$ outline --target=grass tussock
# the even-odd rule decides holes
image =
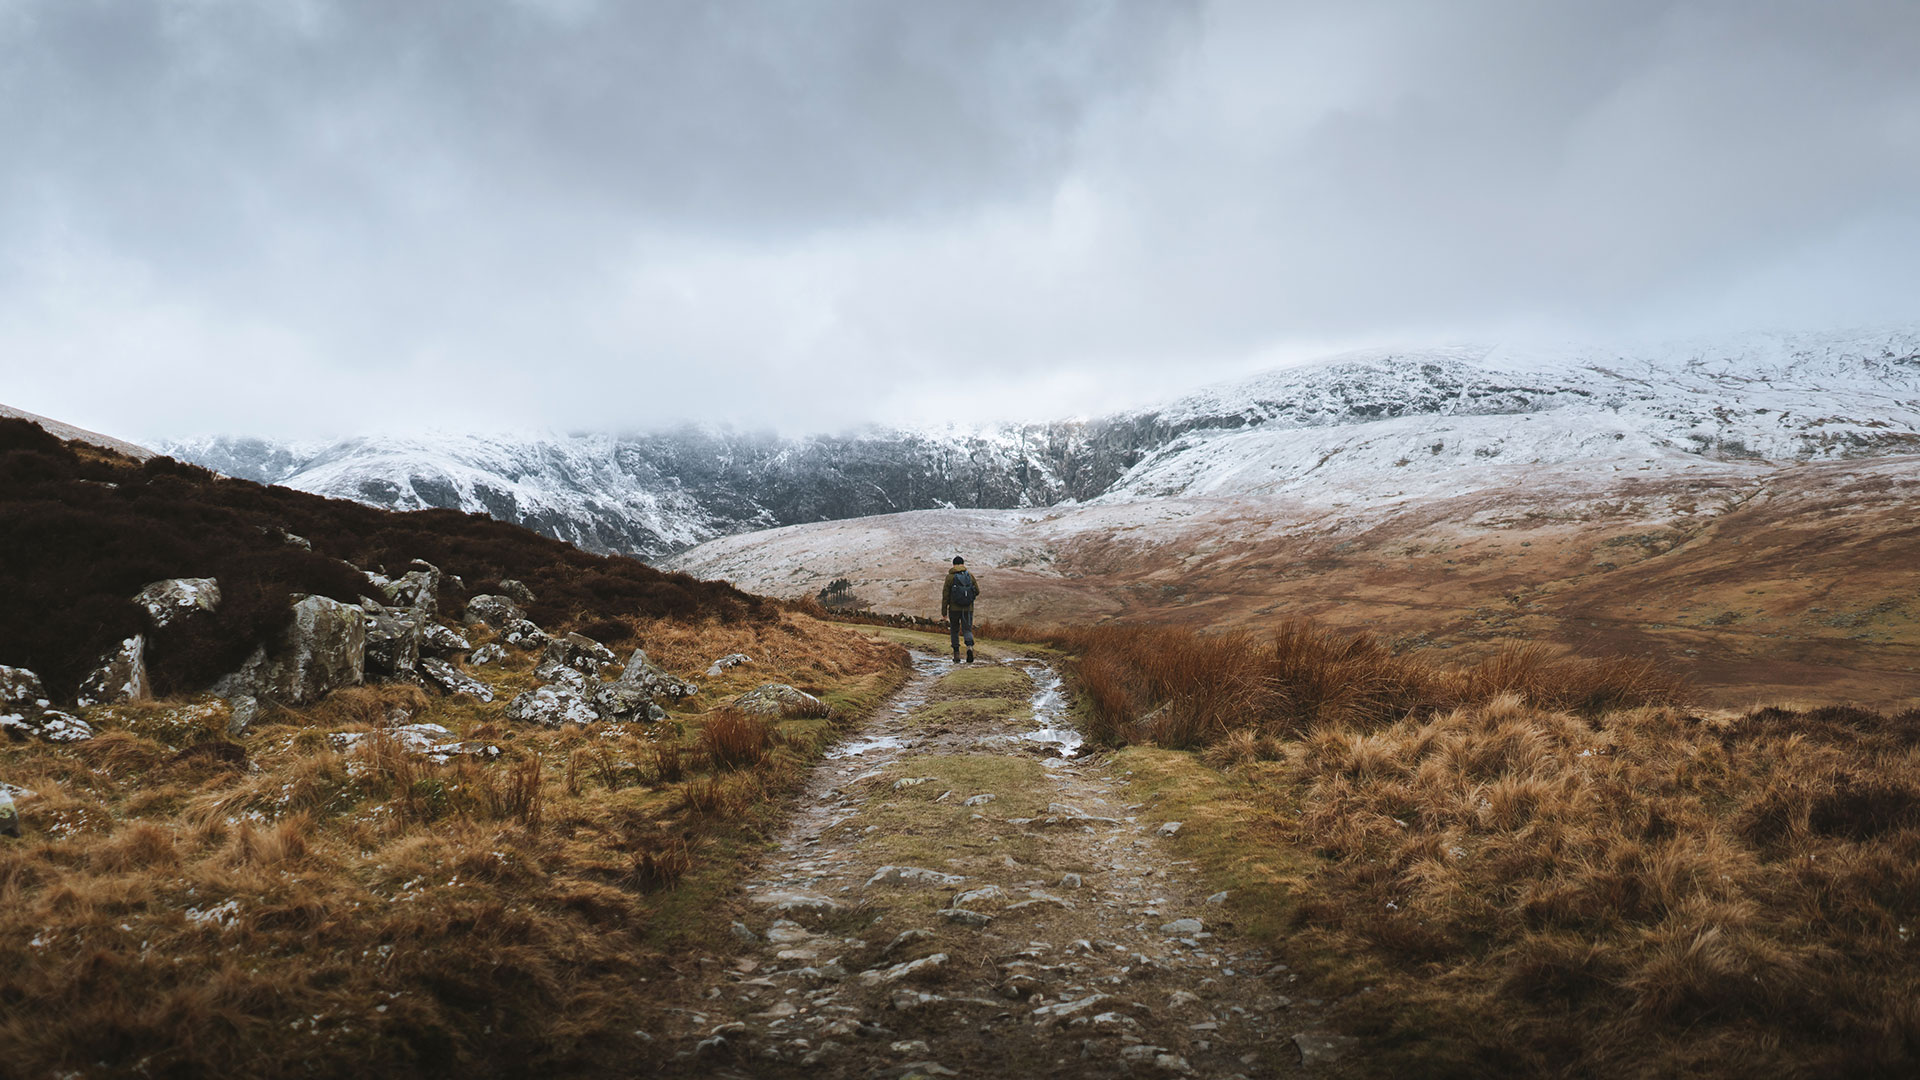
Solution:
[[[708,715],[701,729],[700,744],[708,759],[717,769],[732,770],[751,768],[765,760],[773,744],[773,731],[764,720],[732,709],[724,709]]]
[[[781,610],[763,621],[625,619],[624,625],[673,671],[697,676],[717,654],[746,652],[756,665],[711,683],[667,722],[553,731],[504,721],[504,700],[485,705],[394,686],[355,687],[305,709],[279,711],[238,744],[195,701],[88,710],[102,733],[90,742],[0,744],[0,775],[36,793],[18,798],[24,836],[0,842],[0,968],[9,972],[0,1035],[11,1075],[57,1075],[79,1068],[162,1076],[461,1075],[627,1075],[656,1068],[660,1047],[636,1033],[664,1029],[660,1010],[682,955],[727,948],[725,895],[808,760],[832,733],[820,720],[750,721],[721,706],[739,689],[767,679],[812,685],[847,702],[872,702],[901,679],[901,650]],[[427,761],[388,734],[401,723],[432,723],[503,748],[500,757]],[[528,682],[537,656],[517,655],[489,675],[506,688]],[[344,749],[327,737],[342,730],[364,735]]]

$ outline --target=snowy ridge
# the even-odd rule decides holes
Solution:
[[[875,429],[852,435],[791,439],[700,429],[634,436],[537,434],[364,437],[315,448],[228,437],[164,444],[159,449],[230,474],[397,509],[451,507],[514,521],[588,549],[659,557],[720,536],[780,526],[923,509],[1022,509],[1093,500],[1103,504],[1182,496],[1287,496],[1312,503],[1381,502],[1457,494],[1507,483],[1517,467],[1579,464],[1599,472],[1751,472],[1806,461],[1920,452],[1920,327],[1868,332],[1748,335],[1735,339],[1622,348],[1479,346],[1364,351],[1207,388],[1162,406],[1092,421],[933,431]]]

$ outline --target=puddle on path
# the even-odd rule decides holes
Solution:
[[[1034,682],[1035,688],[1030,701],[1033,722],[1038,725],[1037,730],[1021,734],[1019,738],[1025,741],[1046,744],[1056,749],[1062,758],[1078,757],[1083,745],[1083,738],[1067,718],[1069,703],[1064,681],[1049,664],[1029,658],[1016,658],[1008,662],[1019,664]]]

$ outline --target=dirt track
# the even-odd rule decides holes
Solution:
[[[917,652],[915,676],[893,701],[816,768],[791,825],[742,896],[741,956],[676,984],[675,1030],[653,1033],[680,1075],[881,1077],[928,1076],[1284,1076],[1339,1075],[1355,1047],[1322,1031],[1314,992],[1274,957],[1240,944],[1189,869],[1173,858],[1161,836],[1172,827],[1126,799],[1125,782],[1096,759],[1076,756],[1058,680],[1043,661],[983,650],[979,664],[954,666],[944,657]]]

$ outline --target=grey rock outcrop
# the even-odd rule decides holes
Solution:
[[[426,616],[438,615],[438,593],[443,577],[442,572],[431,564],[416,559],[405,574],[381,586],[390,605],[418,610]]]
[[[428,655],[446,658],[471,650],[472,646],[466,637],[441,623],[429,620],[425,623],[420,651]]]
[[[655,697],[664,697],[677,700],[699,693],[697,685],[675,677],[651,663],[643,649],[635,649],[618,681],[646,688]]]
[[[473,650],[467,661],[470,666],[482,666],[495,663],[506,657],[507,653],[504,647],[498,644],[490,643]]]
[[[89,725],[67,713],[52,708],[42,683],[35,673],[25,668],[0,666],[0,730],[15,739],[38,738],[54,742],[71,742],[92,738],[93,732]]]
[[[213,684],[212,692],[230,699],[247,696],[296,705],[315,701],[336,688],[364,683],[366,639],[365,615],[362,610],[321,596],[307,596],[293,605],[294,619],[272,642],[258,647],[241,668]]]
[[[198,612],[212,613],[217,610],[222,596],[216,579],[208,578],[178,578],[153,582],[141,589],[132,599],[146,611],[152,626],[156,629],[163,629],[182,617]]]
[[[540,724],[547,727],[558,728],[570,723],[584,725],[600,721],[602,716],[592,703],[570,688],[562,685],[541,686],[516,696],[507,706],[505,715],[510,720]]]
[[[146,645],[145,634],[134,634],[108,653],[80,683],[76,696],[76,704],[83,708],[90,705],[151,700],[152,694],[144,657]]]
[[[602,669],[618,662],[615,654],[605,646],[580,633],[570,633],[550,640],[545,645],[543,663],[557,663],[566,665],[597,678]]]
[[[419,672],[423,679],[448,694],[468,694],[483,702],[491,702],[494,698],[494,692],[490,686],[463,673],[448,661],[435,657],[426,657],[419,662]]]
[[[543,649],[550,639],[546,633],[532,621],[523,618],[507,623],[502,629],[502,640],[510,645],[527,650]]]
[[[535,603],[535,595],[525,583],[514,579],[504,579],[499,582],[501,593],[515,602],[522,605],[530,605]]]
[[[739,653],[727,655],[715,660],[706,671],[707,678],[717,677],[730,668],[741,665],[750,665],[754,662],[747,655]]]
[[[392,676],[410,676],[417,668],[425,633],[422,616],[417,609],[387,608],[369,599],[362,603],[365,627],[365,668],[370,673]]]
[[[744,712],[766,717],[805,715],[825,716],[829,708],[819,698],[786,684],[768,682],[740,695],[734,702],[734,707]]]
[[[545,659],[535,670],[533,675],[545,685],[563,686],[579,696],[586,697],[600,684],[598,679],[585,674],[554,659]]]
[[[20,833],[18,814],[11,793],[0,789],[0,834],[12,837],[18,837]]]
[[[491,594],[481,594],[468,599],[465,610],[465,620],[467,624],[484,623],[502,631],[510,624],[524,619],[525,615],[521,608],[508,597]]]

